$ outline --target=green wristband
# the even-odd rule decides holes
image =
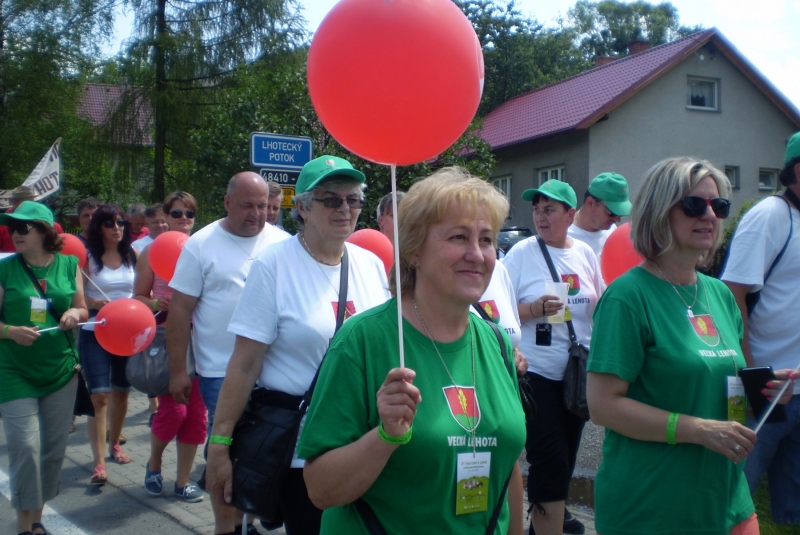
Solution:
[[[158,299],[153,300],[152,309],[154,311],[158,311]]]
[[[3,333],[3,338],[7,339],[8,337],[7,332],[10,326],[11,325],[6,324],[3,329],[2,335]]]
[[[209,443],[214,444],[220,444],[230,446],[232,443],[232,438],[218,435],[209,435]]]
[[[392,436],[387,433],[384,428],[382,421],[378,427],[378,433],[380,438],[385,442],[394,445],[402,445],[406,444],[411,441],[412,435],[412,427],[409,427],[408,431],[404,435],[398,436]]]
[[[673,445],[677,444],[676,438],[676,434],[679,416],[681,416],[677,413],[670,413],[667,424],[666,431],[666,439],[667,443]]]

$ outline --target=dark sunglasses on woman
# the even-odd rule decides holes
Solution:
[[[687,196],[681,202],[681,206],[685,215],[691,218],[701,217],[707,211],[707,206],[711,206],[714,215],[719,219],[726,219],[729,215],[731,203],[729,200],[721,198],[708,199],[697,196]]]
[[[8,225],[8,229],[10,234],[16,233],[20,235],[27,235],[35,226],[29,223],[13,223]]]
[[[175,219],[180,219],[185,213],[186,219],[193,219],[195,216],[195,211],[189,210],[182,211],[180,210],[173,210],[169,212],[170,216]]]
[[[106,228],[110,229],[114,228],[115,225],[120,228],[124,228],[126,224],[125,220],[120,219],[118,219],[114,221],[109,220],[105,221],[102,222],[102,226]]]
[[[347,202],[349,208],[354,209],[361,209],[367,203],[363,199],[351,198],[344,199],[340,197],[327,197],[325,198],[313,198],[314,201],[320,202],[327,208],[340,208],[344,202]]]

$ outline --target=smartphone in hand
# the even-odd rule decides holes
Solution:
[[[766,388],[766,383],[775,378],[774,372],[771,366],[756,366],[743,368],[739,370],[739,375],[742,380],[746,395],[757,420],[760,420],[771,403],[762,392]],[[771,423],[786,422],[786,417],[785,408],[782,404],[776,406],[766,421],[766,423]]]

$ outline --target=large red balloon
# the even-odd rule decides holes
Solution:
[[[375,254],[384,264],[387,276],[393,264],[394,256],[393,245],[389,239],[379,231],[371,229],[362,229],[355,232],[348,237],[346,241],[368,250]]]
[[[625,223],[614,230],[605,243],[602,252],[600,260],[601,271],[605,282],[609,284],[618,277],[639,264],[644,260],[634,248],[633,243],[630,237],[630,223]]]
[[[121,356],[130,356],[144,350],[152,341],[155,335],[156,327],[155,318],[152,311],[143,303],[137,300],[129,298],[121,298],[113,301],[104,306],[95,317],[97,321],[105,320],[105,324],[96,324],[95,329],[95,335],[99,344],[107,351],[113,354]]]
[[[80,239],[73,235],[65,233],[59,234],[62,239],[64,244],[60,254],[71,256],[75,256],[79,261],[79,267],[84,268],[87,262],[87,252],[83,243]]]
[[[167,231],[158,236],[149,247],[148,254],[150,265],[154,273],[163,279],[168,282],[172,279],[179,256],[189,236],[181,232],[175,231]]]
[[[340,0],[327,15],[316,32],[311,45],[307,65],[309,91],[315,109],[323,124],[339,143],[361,157],[382,164],[410,165],[435,157],[452,145],[467,128],[474,116],[481,97],[484,75],[481,47],[471,23],[452,0]]]

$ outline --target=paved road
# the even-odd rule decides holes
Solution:
[[[87,434],[85,417],[77,418],[75,433],[70,435],[62,476],[61,494],[47,505],[43,524],[55,535],[88,535],[112,533],[116,535],[137,535],[143,533],[164,533],[172,535],[213,535],[213,518],[208,495],[200,503],[188,504],[171,495],[175,477],[176,455],[174,443],[170,444],[164,455],[162,472],[164,476],[164,496],[151,497],[143,487],[145,463],[149,457],[148,401],[144,394],[132,391],[124,431],[129,441],[123,447],[133,460],[129,465],[117,465],[107,460],[108,483],[100,488],[88,486],[88,482],[93,470],[92,459]],[[15,513],[10,507],[7,481],[8,465],[5,436],[0,425],[0,533],[16,534]],[[593,514],[590,508],[578,505],[569,508],[587,526],[586,535],[595,535]],[[590,443],[588,453],[582,448],[580,465],[582,470],[591,471],[595,456]],[[195,482],[203,470],[202,448],[199,448],[191,479]],[[269,532],[269,535],[284,534],[282,529]],[[598,430],[591,430],[588,435],[596,438]]]

